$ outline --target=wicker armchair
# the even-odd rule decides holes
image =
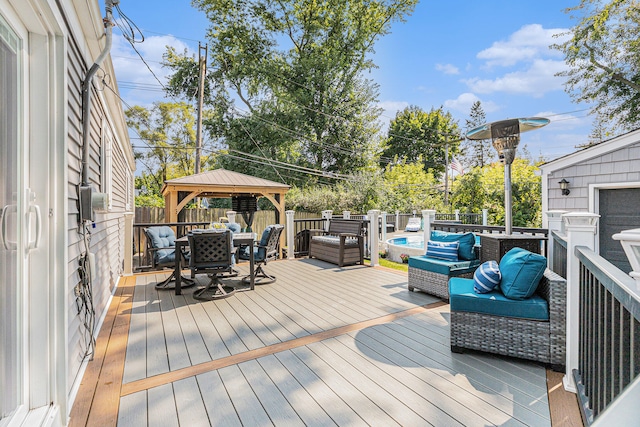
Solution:
[[[547,268],[537,288],[536,293],[547,301],[549,312],[549,320],[545,321],[514,317],[497,316],[474,312],[458,311],[452,308],[450,315],[450,337],[451,351],[457,353],[469,349],[531,360],[551,365],[552,369],[562,371],[565,363],[566,353],[566,280]]]

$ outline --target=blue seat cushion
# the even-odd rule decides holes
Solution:
[[[476,258],[474,247],[476,243],[476,238],[475,234],[471,232],[463,233],[452,233],[435,230],[431,232],[430,240],[444,242],[459,241],[458,256],[461,260],[475,260]]]
[[[225,223],[226,228],[230,229],[232,233],[239,233],[241,232],[241,228],[240,224],[236,223]]]
[[[502,277],[500,284],[500,289],[507,298],[516,299],[523,299],[528,298],[534,294],[546,268],[547,262],[546,257],[531,252],[521,248],[513,248],[504,255],[500,260],[499,267]]]
[[[261,239],[259,243],[259,247],[253,247],[254,255],[254,262],[260,262],[264,260],[266,255],[266,251],[265,247],[269,241],[269,237],[271,230],[273,226],[269,224],[264,230],[262,234]],[[249,246],[244,246],[241,251],[239,255],[241,259],[246,260],[250,260]]]
[[[151,248],[162,248],[154,252],[155,264],[163,264],[173,262],[175,262],[175,232],[168,226],[153,226],[147,228],[147,235],[151,240]]]
[[[506,297],[497,289],[487,293],[479,294],[474,291],[474,280],[454,277],[449,280],[449,294],[450,310],[455,311],[479,313],[504,317],[508,317],[547,321],[549,320],[549,311],[547,301],[543,298],[536,294],[529,298],[518,300],[511,299]]]
[[[446,275],[457,274],[461,274],[469,271],[473,271],[479,264],[479,260],[465,261],[460,260],[455,262],[421,256],[411,256],[408,263],[409,267],[418,268],[424,270]]]

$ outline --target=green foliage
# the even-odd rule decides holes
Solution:
[[[143,165],[148,176],[156,180],[153,188],[160,188],[162,183],[170,177],[190,175],[194,172],[195,164],[195,122],[194,109],[188,104],[181,102],[157,102],[149,109],[139,106],[133,106],[125,111],[128,126],[136,131],[143,142],[134,149],[134,154],[137,160]],[[206,162],[208,157],[204,156]]]
[[[143,194],[135,197],[135,207],[158,207],[165,208],[164,198],[156,194]]]
[[[396,157],[411,162],[415,162],[421,159],[425,171],[432,169],[436,175],[444,174],[445,169],[446,146],[448,142],[450,156],[459,152],[459,132],[458,125],[449,112],[445,112],[442,108],[434,109],[427,113],[417,106],[410,106],[398,112],[390,124],[386,144],[383,153],[385,160]]]
[[[640,7],[639,1],[617,0],[606,2],[600,0],[582,0],[578,6],[567,9],[567,13],[576,13],[582,16],[577,25],[568,33],[569,39],[563,43],[552,46],[564,53],[566,62],[570,68],[558,75],[567,77],[565,89],[575,101],[592,103],[601,123],[607,123],[609,130],[621,129],[630,130],[638,127],[640,123]]]
[[[377,103],[378,87],[363,74],[375,66],[370,58],[376,40],[388,33],[392,22],[401,20],[413,10],[418,0],[402,0],[390,2],[384,0],[350,1],[337,0],[273,2],[267,0],[241,1],[193,0],[193,5],[207,14],[210,24],[208,35],[208,56],[210,64],[206,90],[205,103],[212,112],[204,125],[212,140],[219,140],[228,146],[231,155],[223,160],[225,168],[244,172],[248,166],[245,154],[258,156],[263,164],[253,163],[251,169],[256,175],[302,185],[318,179],[301,171],[282,171],[276,174],[272,160],[335,173],[350,173],[369,170],[377,162],[378,142]],[[169,50],[165,56],[165,63],[172,70],[169,87],[172,94],[194,99],[197,65],[185,55]]]
[[[463,212],[472,212],[479,213],[484,209],[488,209],[489,215],[489,224],[504,225],[504,167],[499,161],[481,168],[477,167],[455,179],[453,186],[452,203]],[[527,227],[540,227],[542,222],[541,201],[541,177],[534,174],[538,167],[525,158],[516,158],[512,165],[512,222],[514,226]]]
[[[380,209],[389,212],[394,212],[397,210],[404,212],[420,211],[423,209],[434,209],[442,211],[444,207],[442,194],[438,189],[438,183],[431,171],[427,172],[423,169],[423,165],[422,158],[419,156],[416,162],[408,163],[404,160],[395,165],[387,165],[384,175],[384,193]]]

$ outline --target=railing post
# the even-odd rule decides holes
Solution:
[[[431,225],[435,220],[436,210],[422,210],[423,222],[423,232],[424,246],[425,252],[427,247],[427,243],[430,239],[431,235]]]
[[[548,265],[549,268],[554,271],[558,271],[557,266],[553,265],[554,238],[552,231],[561,232],[563,231],[563,224],[562,215],[568,212],[567,211],[559,210],[546,211],[548,227],[549,230],[547,247]]]
[[[295,211],[291,210],[285,211],[286,223],[286,231],[287,253],[287,259],[291,260],[295,258],[295,232],[294,221]]]
[[[228,211],[227,210],[226,215],[228,219],[229,223],[236,223],[236,212],[234,211]]]
[[[394,231],[397,231],[399,228],[400,210],[396,210],[395,213],[395,220]]]
[[[387,221],[386,217],[387,215],[386,211],[382,211],[381,214],[381,240],[382,242],[386,242],[387,238]]]
[[[323,210],[321,213],[322,217],[324,221],[323,222],[324,230],[327,231],[329,230],[329,222],[332,217],[332,210]]]
[[[597,226],[600,215],[588,212],[569,212],[561,215],[564,223],[567,237],[567,299],[566,322],[567,327],[566,334],[566,371],[563,381],[565,390],[576,393],[576,388],[573,376],[573,370],[578,369],[579,357],[579,307],[580,279],[579,262],[574,250],[578,246],[585,246],[591,250],[595,249]]]
[[[455,221],[460,221],[460,211],[459,209],[455,209]]]
[[[623,248],[633,270],[629,274],[636,282],[636,290],[640,291],[640,228],[625,230],[612,236],[614,240],[619,240]]]
[[[123,273],[125,276],[129,276],[133,274],[133,230],[134,212],[125,212],[124,215],[124,258]]]
[[[487,226],[488,224],[488,209],[482,209],[482,224],[483,226]]]
[[[344,211],[343,212],[343,219],[350,219],[350,211],[346,210]]]
[[[369,219],[369,237],[370,259],[370,265],[375,266],[379,265],[379,236],[377,231],[377,227],[379,219],[380,211],[378,210],[371,210],[366,213]]]

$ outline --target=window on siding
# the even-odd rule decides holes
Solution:
[[[113,140],[112,133],[106,123],[103,126],[103,134],[101,146],[101,163],[100,167],[101,185],[101,192],[108,194],[108,209],[111,210],[113,197],[112,190],[113,185],[112,164],[112,154]]]
[[[131,208],[132,200],[132,196],[131,173],[128,169],[126,172],[126,203],[125,210],[129,211]]]

